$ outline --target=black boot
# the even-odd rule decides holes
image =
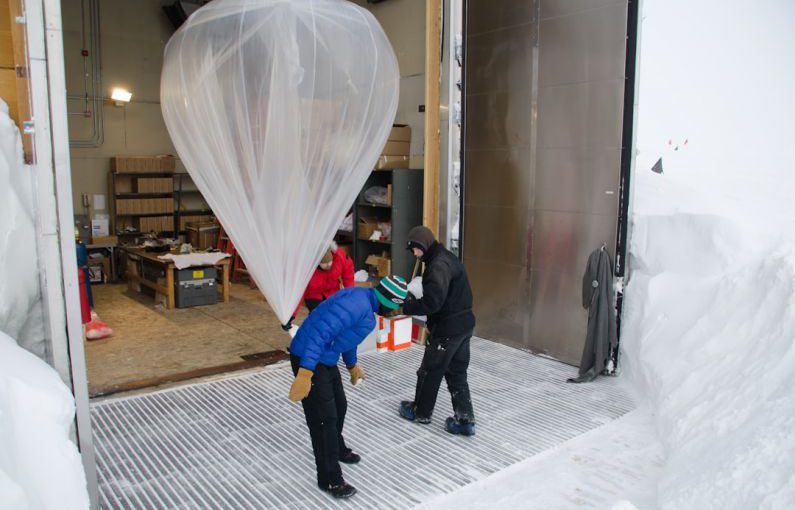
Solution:
[[[410,421],[414,421],[418,423],[424,424],[428,424],[432,421],[430,417],[417,416],[416,413],[414,403],[413,401],[401,401],[399,409],[399,415],[404,418]]]
[[[446,420],[446,429],[449,433],[457,435],[470,436],[475,436],[475,424],[471,422],[467,421],[462,421],[458,420],[453,417],[448,417]]]
[[[361,457],[357,454],[351,450],[346,451],[339,459],[340,462],[347,464],[355,464],[361,461]]]
[[[329,485],[325,487],[321,487],[322,490],[331,494],[334,498],[341,499],[349,498],[356,494],[357,490],[349,484],[343,481],[341,484],[335,485]]]

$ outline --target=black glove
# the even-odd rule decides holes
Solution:
[[[284,331],[289,332],[293,326],[291,321],[295,320],[295,316],[291,316],[287,323],[282,325],[281,326],[281,327]]]

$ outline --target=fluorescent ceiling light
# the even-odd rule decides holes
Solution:
[[[120,88],[115,88],[112,90],[111,99],[118,105],[122,105],[130,102],[132,95],[132,93],[124,89]]]

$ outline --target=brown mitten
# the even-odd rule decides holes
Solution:
[[[355,387],[358,383],[365,378],[364,370],[357,364],[352,367],[348,369],[350,373],[351,378],[351,382]]]
[[[302,400],[307,397],[311,389],[311,380],[314,372],[304,368],[299,368],[296,378],[290,389],[289,396],[290,400],[297,402]]]

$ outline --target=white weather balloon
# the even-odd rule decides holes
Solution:
[[[382,29],[370,13],[346,0],[214,0],[195,12],[166,45],[161,84],[161,103],[166,125],[181,160],[245,260],[251,273],[282,324],[289,319],[312,273],[378,157],[387,138],[397,108],[399,75],[396,57]]]

